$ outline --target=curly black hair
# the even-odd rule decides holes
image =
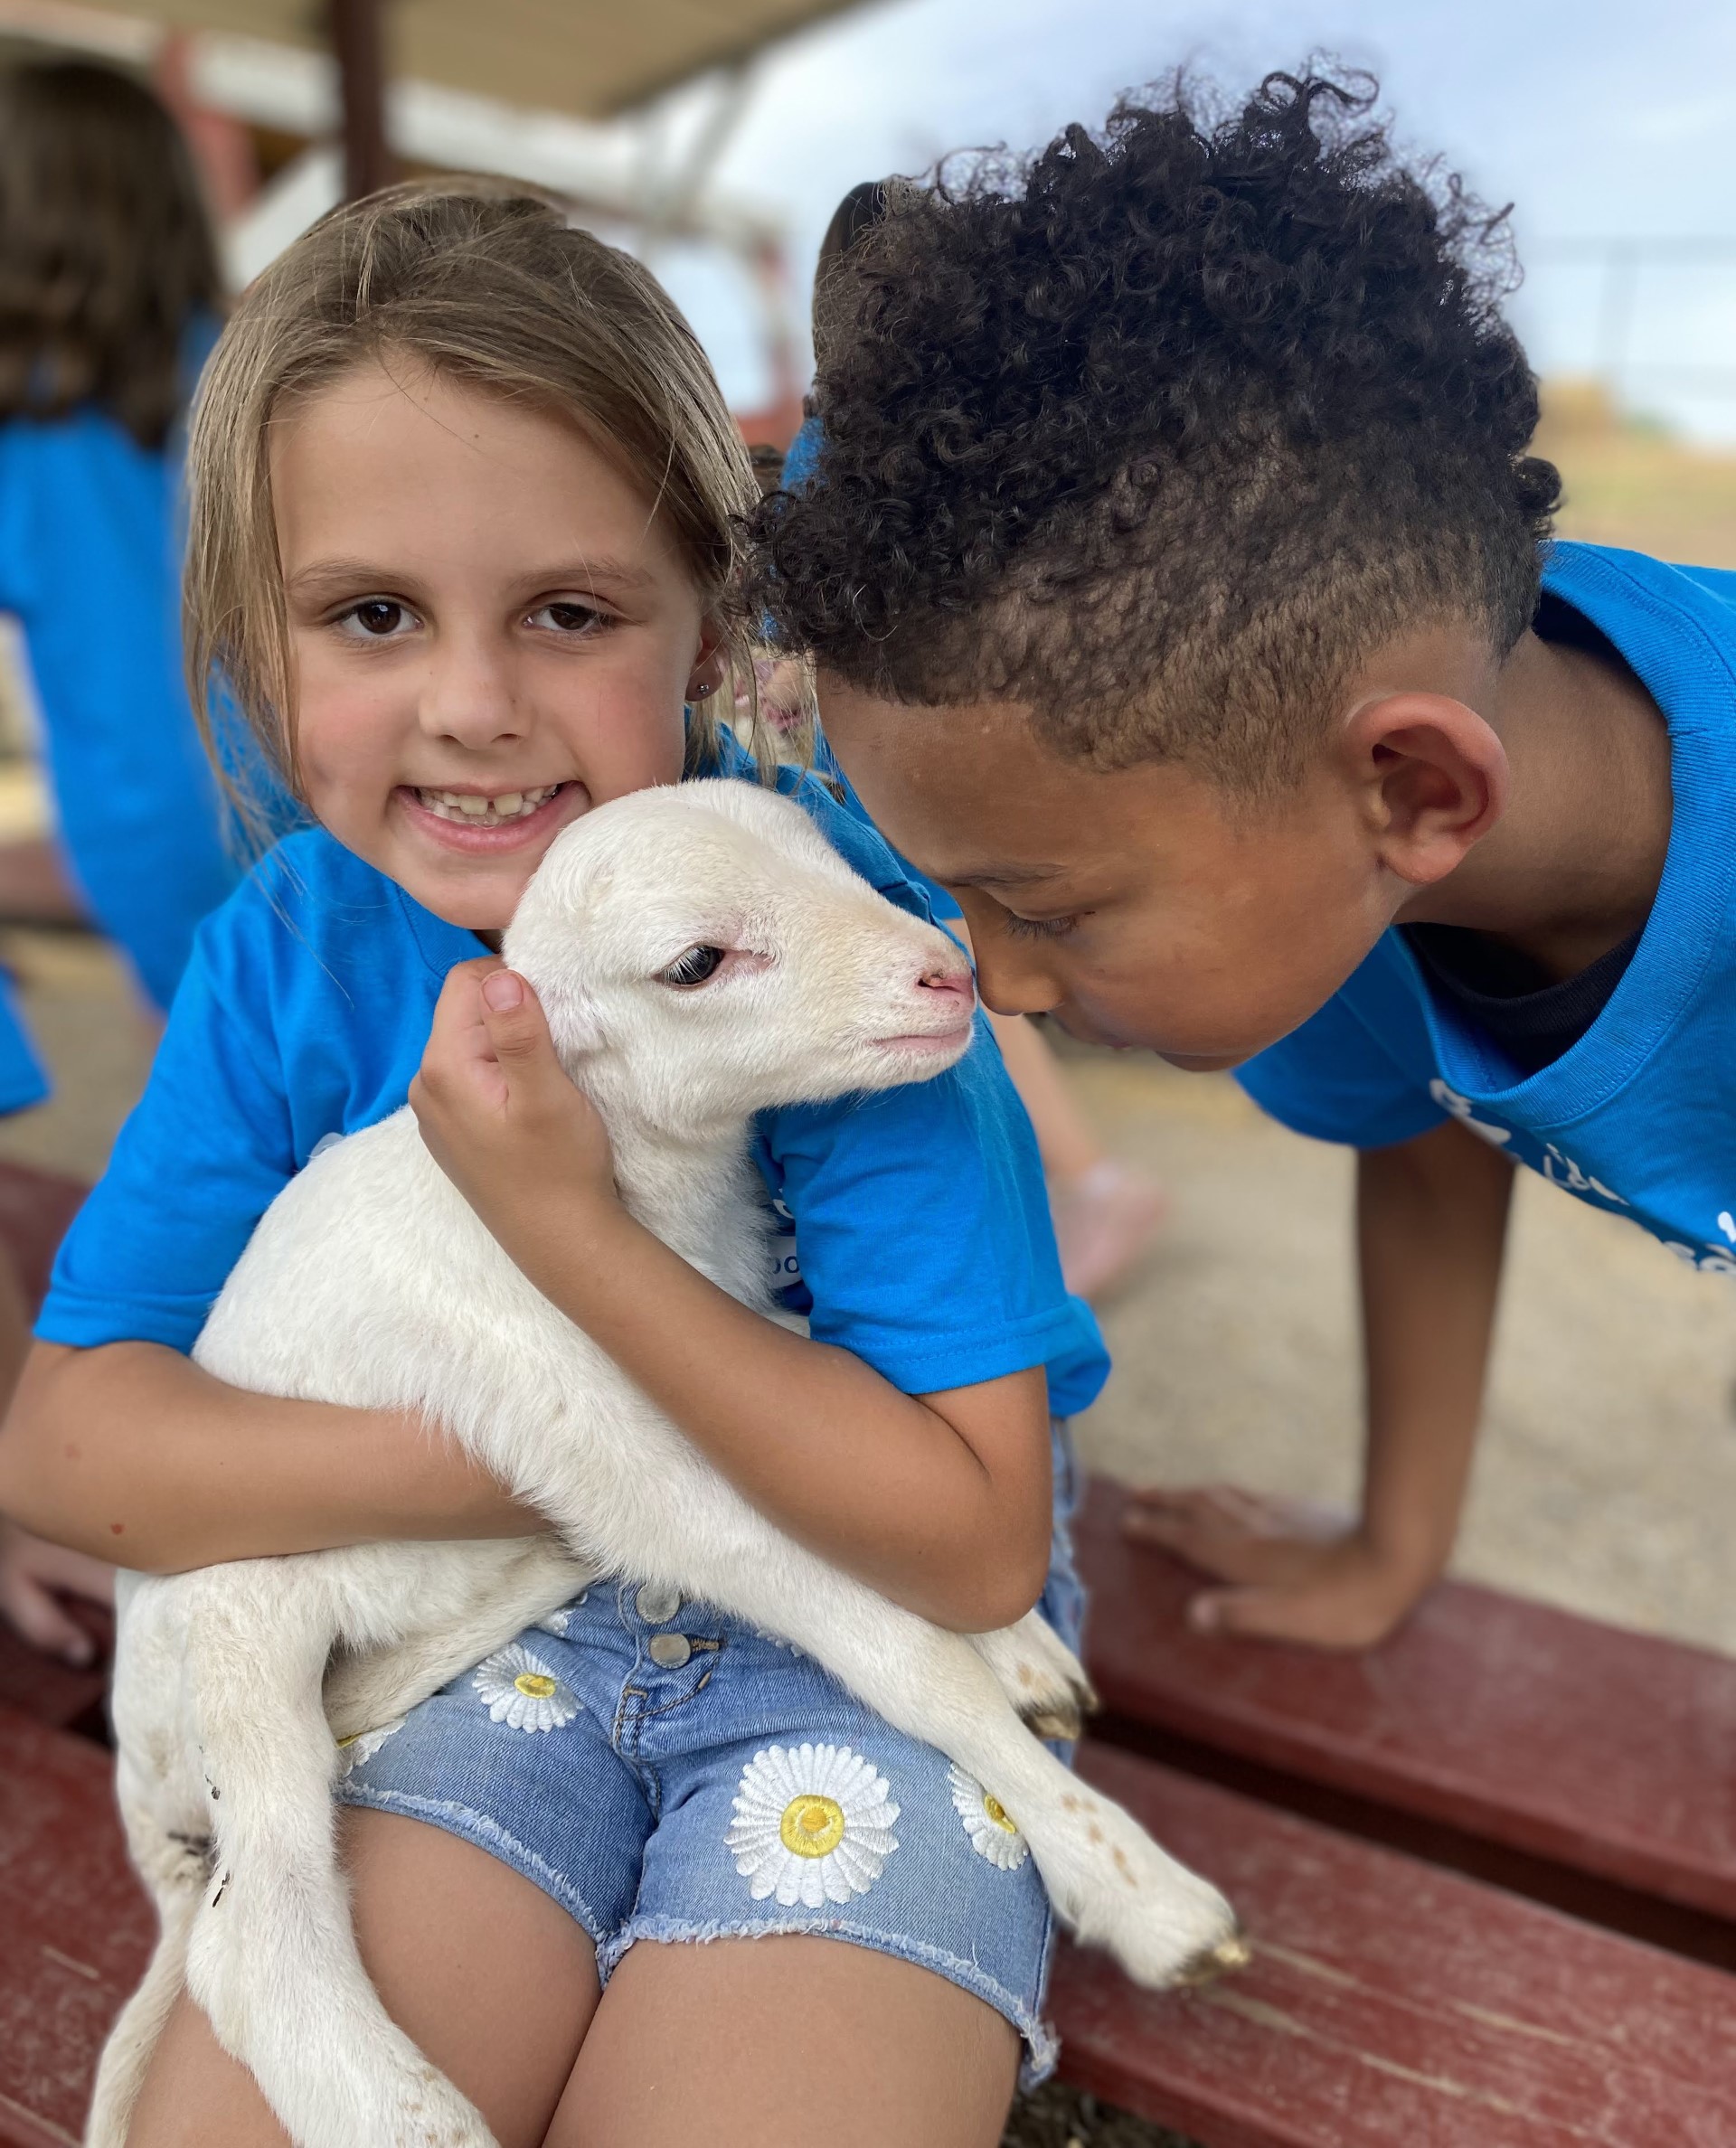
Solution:
[[[910,704],[1020,702],[1056,746],[1107,767],[1157,757],[1195,759],[1231,788],[1258,791],[1294,779],[1354,664],[1386,636],[1432,619],[1470,622],[1504,655],[1531,620],[1559,477],[1526,451],[1538,418],[1536,382],[1500,307],[1517,276],[1504,212],[1491,216],[1452,176],[1400,160],[1365,76],[1269,74],[1240,110],[1214,118],[1185,81],[1118,103],[1100,135],[1074,125],[1027,163],[990,155],[943,166],[931,184],[889,183],[819,291],[815,404],[825,434],[813,481],[768,498],[754,518],[756,598],[787,640],[855,686]]]

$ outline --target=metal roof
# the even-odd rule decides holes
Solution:
[[[856,0],[391,0],[386,11],[389,71],[393,79],[416,79],[528,106],[597,119],[622,111],[707,69],[743,61],[768,43],[854,5]],[[301,47],[326,49],[327,13],[318,0],[104,0],[114,12],[184,29],[228,32]]]

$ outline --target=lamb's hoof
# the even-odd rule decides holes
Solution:
[[[1185,1965],[1175,1979],[1176,1988],[1202,1989],[1247,1967],[1253,1959],[1253,1949],[1239,1926],[1230,1936],[1195,1957]]]
[[[1044,1741],[1077,1741],[1083,1734],[1083,1705],[1051,1704],[1022,1714],[1021,1719],[1033,1735]],[[1091,1705],[1095,1706],[1095,1697],[1091,1695]]]
[[[1039,1615],[1033,1611],[1011,1627],[973,1637],[973,1643],[1028,1727],[1038,1738],[1072,1739],[1080,1736],[1083,1718],[1098,1708],[1098,1698],[1079,1660]]]

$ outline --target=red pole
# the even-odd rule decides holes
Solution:
[[[333,51],[339,69],[346,199],[356,199],[390,183],[393,174],[385,125],[385,0],[330,0],[330,30]]]

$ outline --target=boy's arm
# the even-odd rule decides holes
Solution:
[[[269,1397],[226,1386],[165,1345],[119,1342],[87,1351],[38,1342],[0,1434],[0,1511],[35,1534],[141,1571],[172,1571],[232,1559],[311,1550],[382,1539],[493,1537],[533,1532],[544,1524],[418,1416]]]
[[[542,1292],[607,1352],[758,1509],[819,1553],[938,1625],[984,1631],[1012,1623],[1036,1602],[1047,1569],[1052,1524],[1047,1381],[1042,1367],[920,1397],[903,1393],[849,1351],[797,1336],[735,1301],[635,1221],[617,1198],[602,1122],[561,1070],[532,993],[506,1010],[486,1010],[478,965],[463,965],[449,976],[412,1100],[429,1148],[505,1249]]]
[[[1357,1211],[1366,1373],[1367,1440],[1362,1517],[1351,1531],[1326,1532],[1275,1503],[1225,1490],[1141,1493],[1127,1517],[1129,1533],[1163,1545],[1232,1585],[1195,1597],[1189,1615],[1200,1627],[1341,1648],[1370,1646],[1395,1628],[1443,1569],[1454,1542],[1477,1435],[1503,1258],[1514,1168],[1499,1152],[1452,1120],[1396,1146],[1365,1152],[1359,1158]]]

